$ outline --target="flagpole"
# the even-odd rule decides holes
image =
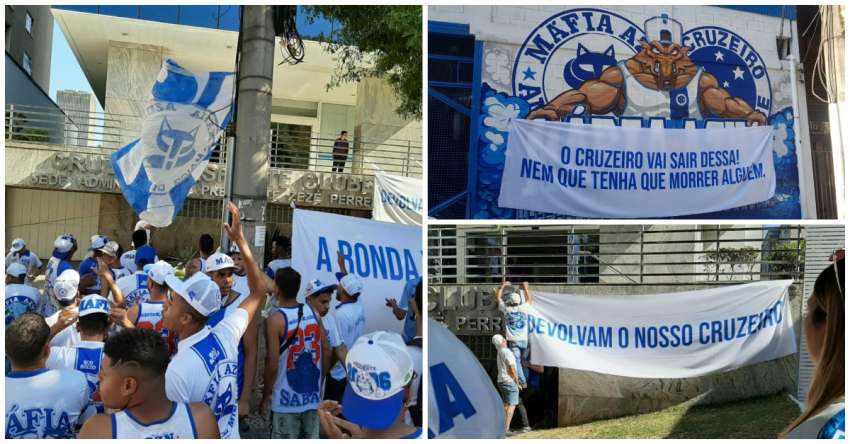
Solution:
[[[275,38],[273,6],[263,5],[242,5],[239,39],[240,55],[237,70],[237,110],[233,156],[226,161],[232,164],[232,176],[228,178],[228,194],[241,211],[245,235],[258,262],[262,263],[264,256],[266,211],[269,169],[270,125]],[[228,246],[229,242],[222,239],[222,247]]]

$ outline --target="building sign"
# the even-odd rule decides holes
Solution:
[[[658,128],[672,131],[682,128],[717,128],[756,125],[772,125],[776,136],[771,146],[776,179],[776,193],[768,200],[729,209],[698,214],[710,218],[764,218],[795,219],[801,217],[797,156],[793,125],[794,117],[787,64],[777,58],[774,38],[765,38],[761,27],[749,26],[739,12],[713,7],[683,7],[680,18],[669,14],[669,8],[658,6],[656,14],[636,14],[625,10],[589,8],[567,9],[541,21],[529,22],[525,40],[484,42],[479,128],[476,218],[536,218],[554,215],[581,216],[562,211],[543,213],[499,206],[500,187],[511,119],[532,119],[614,127]],[[728,28],[700,22],[704,11],[730,15]],[[780,18],[758,16],[759,20],[779,24]]]
[[[121,193],[115,179],[108,154],[68,152],[6,146],[6,186],[16,186],[57,190],[108,193]],[[294,202],[296,206],[371,210],[374,184],[372,176],[293,170],[271,169],[268,198],[270,203],[287,204]],[[223,199],[226,195],[226,166],[211,163],[193,186],[189,197],[204,199]]]
[[[494,294],[495,287],[486,285],[476,286],[463,285],[451,286],[439,286],[429,285],[428,305],[428,316],[446,324],[451,331],[457,335],[492,335],[502,332],[502,315],[498,310]]]

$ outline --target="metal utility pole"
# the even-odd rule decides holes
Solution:
[[[232,175],[228,179],[228,196],[241,210],[245,237],[251,246],[254,256],[261,265],[264,255],[266,223],[265,217],[267,200],[270,139],[270,124],[275,39],[273,6],[243,5],[240,27],[239,42],[241,57],[239,61],[237,77],[237,105],[234,149],[227,161],[232,164]],[[229,247],[230,240],[222,241],[222,247]]]

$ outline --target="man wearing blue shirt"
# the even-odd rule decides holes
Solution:
[[[416,335],[416,321],[414,311],[409,300],[415,296],[417,285],[421,282],[421,278],[408,280],[403,291],[399,302],[394,298],[390,298],[386,299],[386,306],[390,307],[396,319],[400,320],[404,319],[404,323],[402,337],[406,343],[412,340]]]

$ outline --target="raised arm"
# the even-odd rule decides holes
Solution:
[[[242,255],[247,276],[250,293],[248,297],[240,304],[240,308],[245,309],[248,314],[249,324],[263,303],[267,288],[266,277],[253,257],[252,252],[248,243],[244,236],[241,221],[241,215],[239,210],[233,202],[228,202],[228,209],[232,217],[232,224],[223,224],[224,228],[227,233],[230,240],[237,244]]]
[[[339,251],[337,251],[337,255],[338,265],[340,269],[340,273],[342,273],[342,275],[347,275],[348,273],[346,268],[345,261],[342,255]]]
[[[123,293],[116,283],[111,273],[107,264],[102,260],[98,258],[98,274],[101,278],[103,284],[102,286],[102,290],[107,289],[112,293],[113,301],[118,307],[125,307],[125,299]]]
[[[526,281],[522,283],[523,289],[526,295],[528,305],[533,303],[533,297],[527,281]]]
[[[502,295],[505,287],[511,284],[507,281],[503,281],[500,287],[497,288],[495,294],[494,293],[495,297],[497,303],[502,300]]]

